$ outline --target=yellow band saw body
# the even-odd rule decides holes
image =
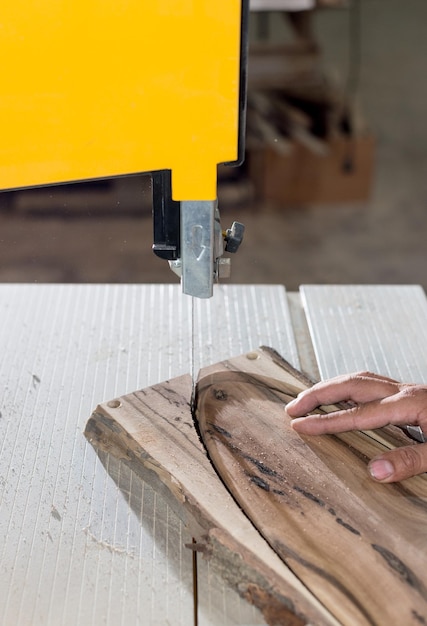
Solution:
[[[172,196],[175,201],[215,201],[217,193],[217,164],[238,160],[241,75],[242,0],[54,0],[2,0],[0,18],[0,190],[161,170],[172,170]]]

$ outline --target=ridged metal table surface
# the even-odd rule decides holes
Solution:
[[[218,286],[212,299],[194,302],[194,347],[192,343],[191,299],[182,295],[178,285],[5,285],[0,285],[0,624],[5,626],[42,625],[187,625],[193,622],[193,594],[191,557],[183,547],[190,540],[180,521],[156,493],[111,456],[103,463],[82,434],[87,420],[98,403],[191,371],[191,358],[194,353],[194,370],[263,345],[271,345],[297,368],[310,363],[310,338],[297,294],[287,294],[283,286]],[[301,293],[322,377],[367,366],[401,378],[427,379],[426,339],[427,301],[418,287],[305,287]],[[201,571],[204,592],[199,600],[199,624],[263,624],[262,616],[211,575],[207,563]]]
[[[300,290],[321,377],[326,378],[354,371],[368,370],[406,382],[421,383],[427,381],[427,301],[423,289],[416,285],[304,285]]]
[[[86,421],[98,403],[191,371],[192,299],[182,295],[179,285],[0,285],[0,589],[0,623],[4,626],[86,624],[127,624],[191,625],[193,613],[192,569],[190,551],[184,549],[185,529],[159,496],[110,456],[106,470],[83,434]],[[283,286],[218,286],[212,299],[194,302],[195,369],[265,344],[274,346],[295,364],[299,365]],[[211,582],[200,606],[199,624],[262,623],[257,613],[230,591]],[[120,491],[110,476],[119,474]]]

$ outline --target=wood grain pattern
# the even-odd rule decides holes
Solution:
[[[236,504],[214,471],[195,428],[190,408],[191,380],[189,376],[184,376],[129,394],[98,406],[87,423],[85,435],[94,446],[121,459],[137,474],[158,491],[184,522],[197,543],[186,547],[198,550],[202,556],[210,561],[211,570],[219,575],[243,597],[261,610],[267,623],[273,625],[302,626],[306,624],[337,626],[337,620],[313,595],[265,541]]]
[[[427,540],[427,477],[423,475],[395,485],[378,485],[367,476],[366,465],[371,458],[387,448],[410,442],[396,429],[389,428],[376,432],[355,432],[336,436],[302,437],[292,430],[284,412],[284,406],[294,394],[311,384],[272,351],[262,350],[201,370],[197,390],[197,417],[201,434],[211,460],[235,499],[274,550],[319,601],[343,624],[371,625],[388,624],[427,624],[427,569],[425,563]]]

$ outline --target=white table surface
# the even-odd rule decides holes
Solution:
[[[87,420],[98,403],[191,371],[191,299],[181,294],[179,285],[5,285],[0,285],[0,547],[0,623],[5,626],[133,624],[184,625],[193,623],[193,598],[191,557],[183,546],[189,539],[180,521],[155,492],[112,457],[99,457],[82,435]],[[304,286],[301,292],[322,377],[353,369],[373,369],[405,380],[427,380],[427,301],[420,287]],[[195,302],[195,369],[267,344],[273,347],[295,366],[310,369],[310,341],[297,294],[287,294],[282,286],[217,286],[212,300]],[[210,574],[208,562],[200,566],[199,624],[264,624],[261,615]]]

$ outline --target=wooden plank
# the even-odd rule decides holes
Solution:
[[[197,549],[209,562],[211,571],[220,575],[242,596],[261,610],[268,624],[286,624],[298,626],[308,623],[333,625],[337,623],[331,613],[322,606],[285,563],[280,560],[241,511],[214,472],[195,429],[190,408],[191,380],[189,376],[184,376],[129,394],[98,406],[88,422],[85,432],[87,438],[99,449],[115,455],[161,494],[182,520],[197,542],[188,549]],[[247,360],[249,367],[253,363],[252,358],[259,353],[250,353]]]
[[[269,543],[318,600],[342,623],[364,625],[390,623],[414,625],[427,622],[427,578],[425,572],[425,548],[427,540],[427,475],[419,476],[399,484],[382,485],[368,479],[366,465],[369,460],[386,449],[409,442],[398,429],[389,428],[377,433],[347,433],[342,435],[304,438],[294,432],[284,414],[284,403],[310,383],[273,353],[263,350],[251,362],[243,356],[201,370],[198,386],[197,416],[201,434],[215,468],[241,507]]]

